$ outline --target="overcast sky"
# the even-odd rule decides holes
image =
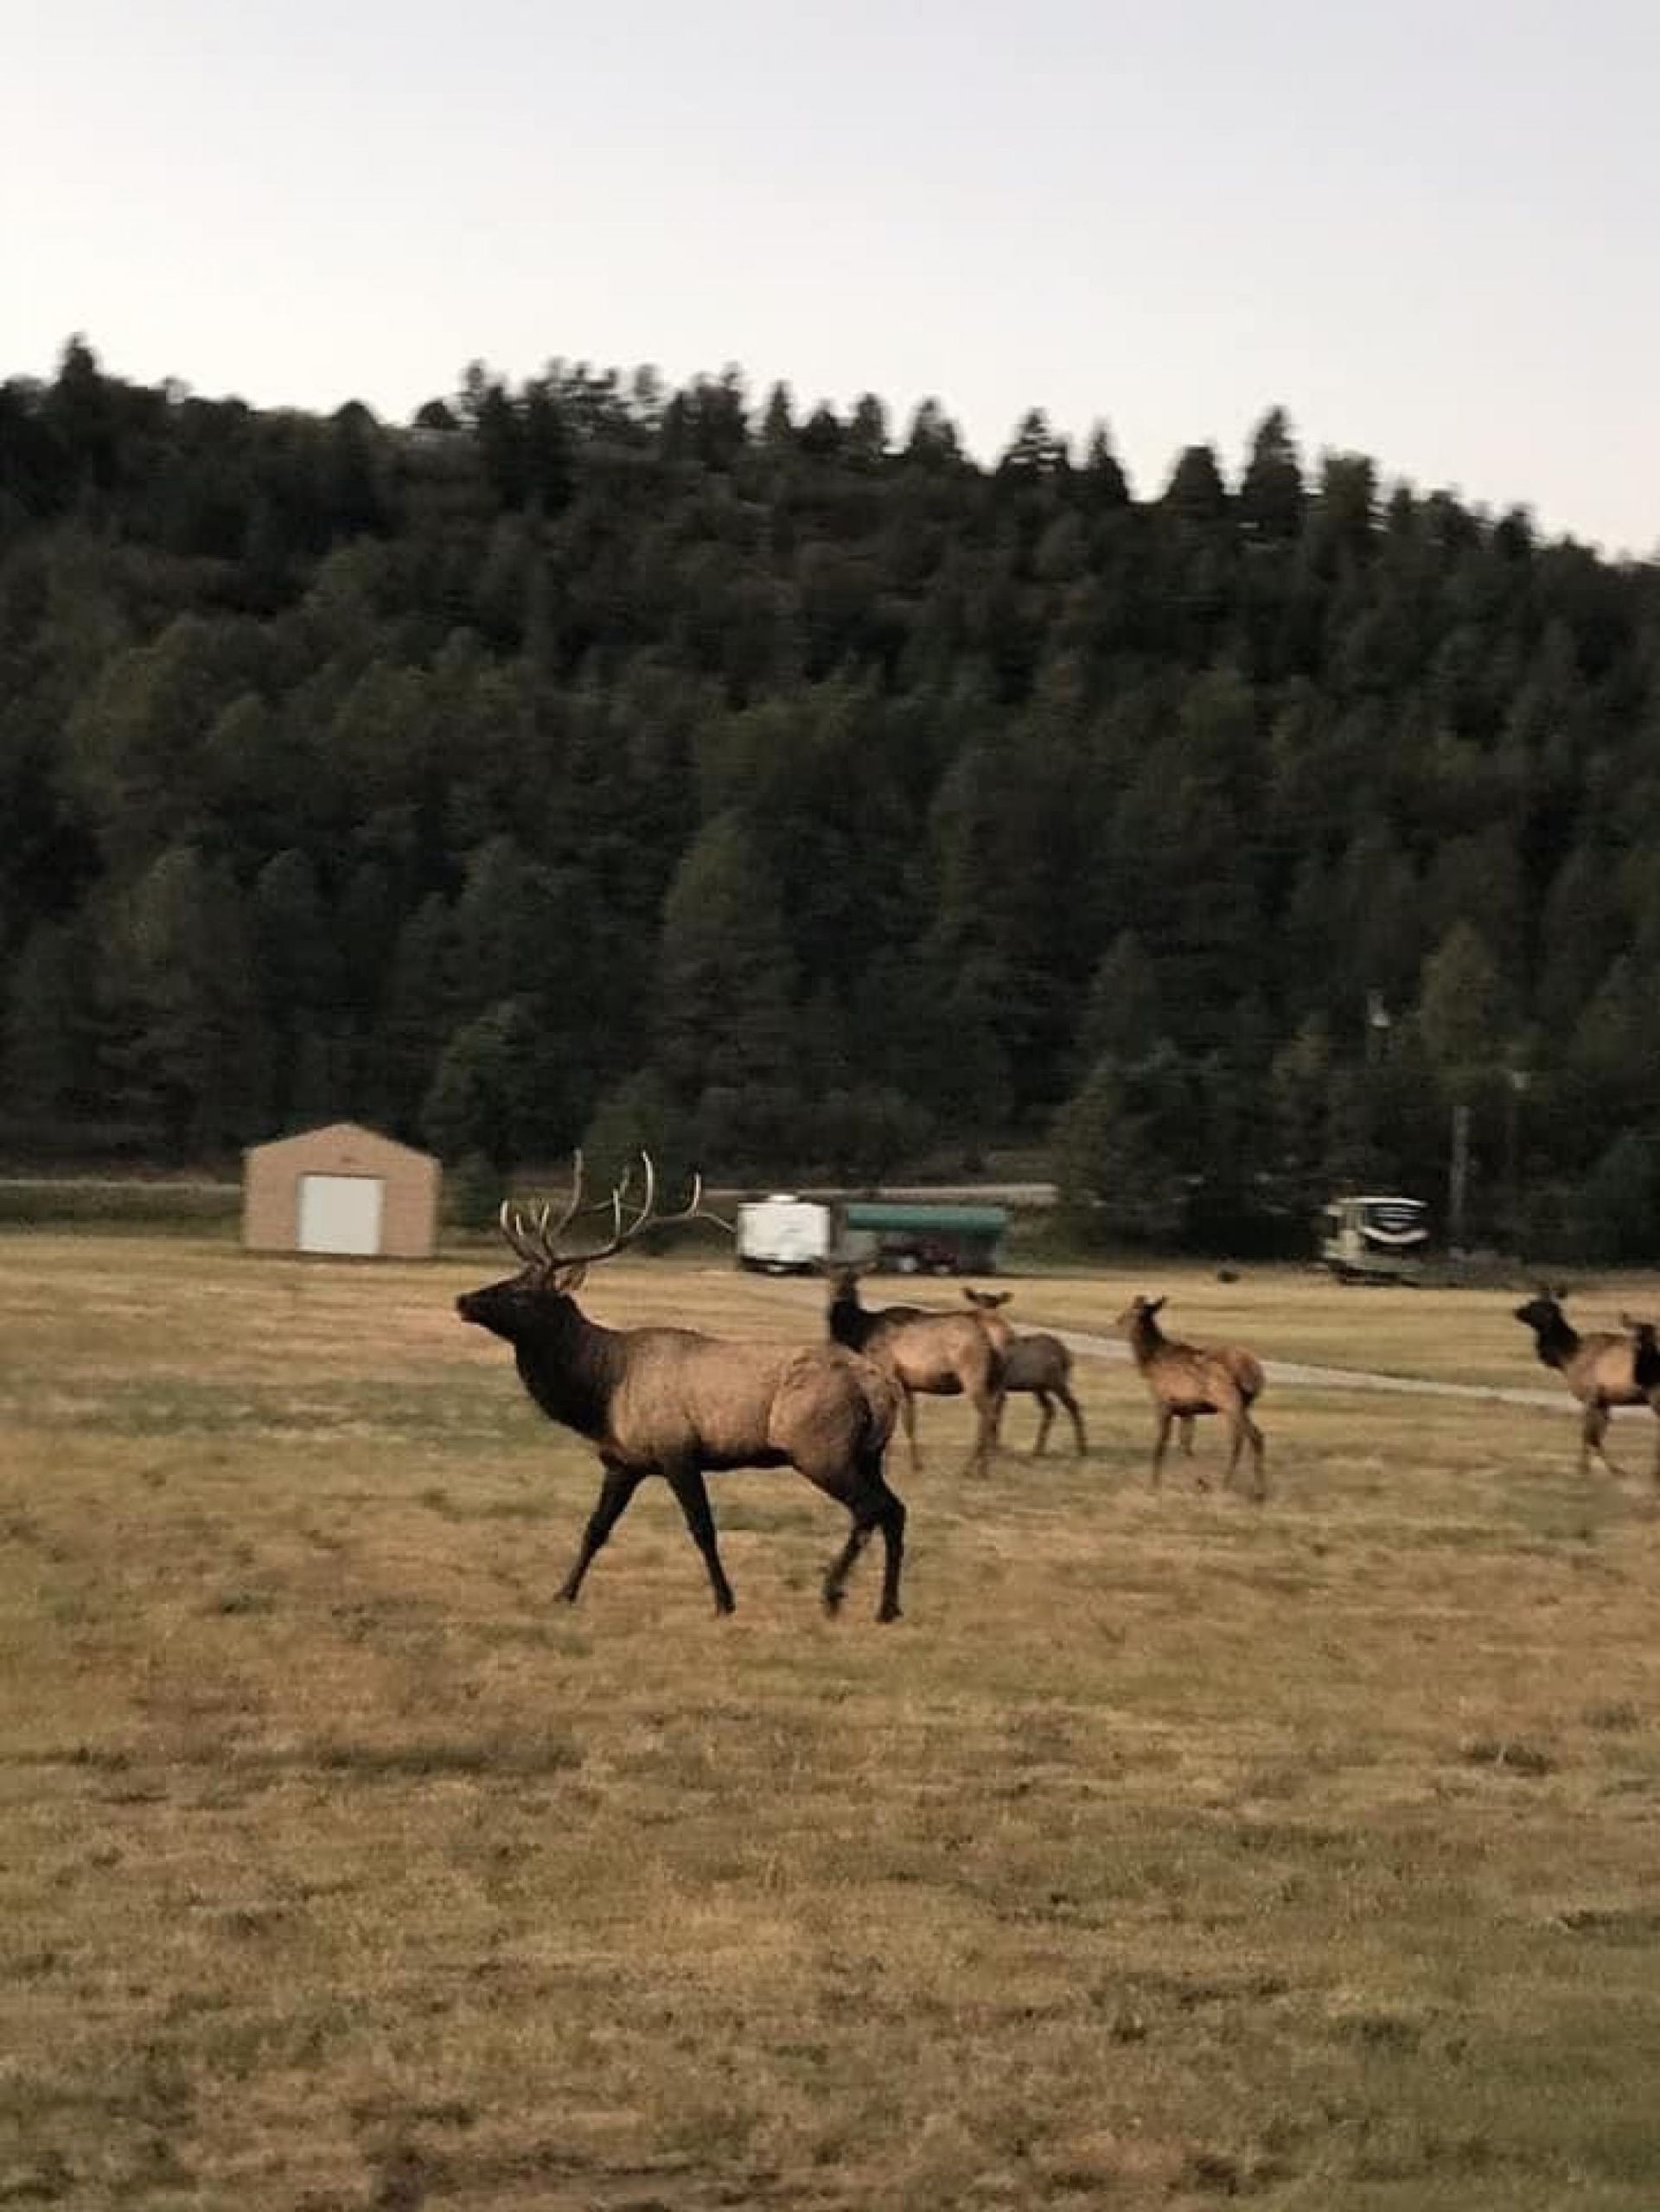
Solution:
[[[0,0],[0,375],[48,373],[67,335],[83,329],[113,373],[323,410],[356,396],[393,419],[454,386],[474,356],[518,379],[556,355],[686,374],[738,362],[757,392],[782,376],[806,404],[877,390],[900,422],[919,397],[935,392],[986,457],[1032,405],[1076,436],[1104,418],[1141,494],[1155,493],[1184,443],[1214,440],[1232,473],[1253,423],[1284,403],[1308,455],[1328,444],[1373,453],[1387,474],[1536,512],[1544,526],[1647,555],[1660,543],[1660,0],[896,0],[796,11],[750,0],[481,0],[442,10],[419,0],[89,0],[49,9]]]

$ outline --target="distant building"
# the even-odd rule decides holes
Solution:
[[[441,1169],[437,1158],[352,1122],[339,1122],[249,1148],[245,1154],[243,1242],[249,1251],[399,1258],[431,1258],[437,1243]]]

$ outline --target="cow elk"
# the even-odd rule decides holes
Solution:
[[[522,1383],[546,1416],[594,1443],[604,1469],[600,1495],[559,1595],[574,1603],[591,1564],[646,1476],[659,1476],[669,1484],[705,1561],[718,1612],[731,1612],[734,1597],[722,1564],[704,1477],[712,1471],[790,1465],[848,1511],[853,1527],[822,1584],[827,1609],[839,1609],[849,1571],[876,1528],[884,1539],[884,1565],[878,1620],[899,1618],[905,1507],[884,1481],[884,1457],[899,1409],[899,1393],[878,1367],[833,1344],[797,1346],[721,1340],[678,1326],[610,1329],[588,1320],[574,1298],[586,1268],[622,1251],[650,1228],[699,1213],[702,1185],[694,1178],[691,1202],[674,1214],[656,1215],[654,1168],[643,1153],[642,1195],[636,1206],[621,1184],[607,1202],[613,1231],[607,1241],[584,1253],[562,1250],[559,1240],[583,1208],[582,1160],[576,1155],[571,1195],[556,1221],[544,1205],[532,1221],[504,1202],[500,1227],[522,1266],[517,1274],[457,1298],[460,1316],[509,1342]]]
[[[1172,1425],[1210,1414],[1221,1415],[1229,1428],[1230,1450],[1223,1483],[1232,1483],[1242,1449],[1249,1444],[1254,1463],[1255,1500],[1267,1497],[1264,1440],[1250,1411],[1255,1391],[1248,1395],[1235,1370],[1242,1358],[1250,1361],[1261,1386],[1261,1365],[1241,1348],[1230,1348],[1227,1354],[1165,1337],[1157,1317],[1167,1301],[1138,1295],[1117,1318],[1114,1325],[1127,1339],[1132,1355],[1153,1399],[1157,1424],[1152,1468],[1152,1484],[1159,1485]]]
[[[1660,1338],[1656,1323],[1622,1313],[1621,1323],[1631,1338],[1634,1381],[1648,1400],[1660,1412]]]
[[[1005,1395],[1018,1392],[1037,1397],[1041,1418],[1031,1456],[1042,1456],[1055,1418],[1056,1400],[1066,1407],[1073,1425],[1078,1457],[1087,1455],[1087,1440],[1081,1410],[1070,1386],[1072,1353],[1059,1337],[1044,1332],[1017,1332],[1000,1312],[1012,1295],[1007,1291],[993,1293],[964,1286],[964,1296],[1004,1359],[1002,1386]]]
[[[1514,1310],[1514,1317],[1533,1331],[1536,1355],[1541,1362],[1560,1373],[1582,1409],[1579,1472],[1586,1476],[1593,1450],[1612,1476],[1623,1473],[1606,1450],[1604,1441],[1614,1407],[1647,1404],[1660,1414],[1660,1359],[1656,1356],[1652,1326],[1621,1316],[1623,1331],[1577,1332],[1567,1320],[1561,1302],[1567,1294],[1565,1285],[1552,1289],[1541,1287],[1533,1297]],[[1660,1444],[1657,1441],[1654,1472],[1660,1485]]]
[[[921,1469],[914,1403],[915,1393],[967,1396],[977,1414],[976,1437],[967,1463],[968,1470],[985,1474],[996,1438],[1002,1399],[1003,1355],[974,1313],[938,1311],[903,1305],[867,1310],[859,1302],[858,1270],[845,1266],[833,1271],[827,1317],[832,1340],[877,1363],[897,1383],[913,1470]]]
[[[1223,1363],[1233,1376],[1248,1410],[1262,1393],[1266,1379],[1261,1361],[1248,1348],[1236,1343],[1199,1347]],[[1192,1457],[1194,1446],[1195,1416],[1178,1417],[1178,1442],[1184,1456]]]

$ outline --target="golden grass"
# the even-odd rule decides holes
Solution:
[[[1092,1457],[1006,1455],[991,1482],[965,1481],[966,1409],[924,1406],[925,1470],[891,1469],[912,1512],[905,1623],[879,1630],[868,1558],[839,1623],[820,1617],[816,1585],[846,1523],[789,1474],[732,1475],[713,1487],[740,1612],[720,1622],[672,1501],[644,1490],[572,1611],[551,1600],[597,1485],[591,1457],[524,1402],[505,1352],[453,1319],[452,1294],[488,1271],[259,1263],[207,1245],[16,1235],[0,1242],[0,2203],[272,2208],[1132,2207],[1624,2208],[1658,2203],[1660,1532],[1644,1483],[1578,1482],[1570,1420],[1526,1408],[1280,1390],[1263,1402],[1276,1495],[1263,1512],[1173,1473],[1162,1496],[1146,1491],[1147,1406],[1127,1370],[1080,1361]],[[1023,1282],[1017,1313],[1100,1327],[1131,1288],[1172,1288],[1172,1321],[1344,1364],[1440,1363],[1476,1316],[1498,1379],[1540,1378],[1496,1296],[1336,1292],[1267,1276],[1230,1288],[1169,1272],[1153,1282]],[[619,1262],[590,1285],[596,1313],[789,1336],[811,1331],[813,1300],[730,1270]]]

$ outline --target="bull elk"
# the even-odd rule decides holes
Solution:
[[[584,1207],[581,1153],[576,1155],[571,1194],[557,1221],[544,1205],[532,1222],[504,1202],[499,1225],[522,1266],[517,1274],[457,1297],[459,1316],[508,1342],[524,1386],[547,1417],[593,1442],[604,1470],[600,1493],[560,1597],[574,1603],[591,1564],[647,1476],[667,1481],[706,1564],[718,1611],[730,1614],[736,1603],[720,1557],[705,1475],[741,1467],[793,1467],[848,1511],[853,1528],[823,1581],[823,1602],[833,1614],[840,1605],[848,1573],[875,1528],[882,1533],[885,1559],[878,1619],[898,1619],[905,1507],[884,1480],[884,1458],[899,1408],[899,1393],[879,1367],[835,1345],[795,1346],[721,1340],[681,1327],[610,1329],[588,1320],[575,1301],[586,1269],[632,1245],[648,1228],[691,1218],[701,1209],[701,1182],[694,1177],[690,1203],[674,1214],[655,1214],[655,1170],[645,1153],[640,1202],[628,1197],[628,1179],[611,1191],[612,1233],[605,1243],[579,1253],[562,1249],[559,1240]]]
[[[903,1305],[867,1310],[859,1302],[858,1270],[846,1266],[833,1271],[827,1318],[832,1340],[878,1364],[897,1383],[913,1471],[921,1468],[916,1428],[914,1394],[965,1395],[975,1408],[978,1431],[966,1466],[972,1471],[986,1473],[995,1439],[1001,1406],[1003,1356],[974,1313],[940,1311]]]
[[[1041,1418],[1031,1456],[1042,1456],[1055,1418],[1056,1400],[1065,1406],[1073,1424],[1078,1457],[1087,1455],[1087,1441],[1081,1410],[1070,1386],[1072,1353],[1059,1337],[1044,1332],[1017,1332],[999,1310],[1012,1295],[1008,1292],[988,1292],[965,1286],[963,1295],[1004,1359],[1002,1386],[1005,1395],[1018,1392],[1037,1397]]]
[[[1577,1332],[1567,1321],[1562,1307],[1565,1286],[1541,1288],[1533,1297],[1514,1310],[1514,1317],[1534,1332],[1536,1353],[1540,1361],[1561,1374],[1573,1396],[1583,1407],[1579,1473],[1587,1475],[1593,1450],[1612,1476],[1622,1472],[1609,1456],[1603,1443],[1615,1407],[1648,1404],[1660,1414],[1660,1374],[1657,1374],[1652,1329],[1622,1315],[1623,1334],[1611,1331]],[[1660,1484],[1660,1444],[1657,1441],[1654,1473]]]
[[[1133,1357],[1152,1396],[1158,1421],[1151,1474],[1155,1487],[1159,1482],[1172,1424],[1215,1413],[1228,1421],[1231,1446],[1223,1482],[1232,1483],[1242,1448],[1248,1443],[1254,1461],[1255,1495],[1259,1501],[1267,1496],[1263,1437],[1251,1414],[1251,1399],[1235,1372],[1241,1359],[1248,1360],[1260,1381],[1261,1366],[1240,1348],[1229,1348],[1226,1354],[1165,1337],[1157,1317],[1167,1300],[1137,1296],[1115,1321],[1115,1326],[1127,1339]]]

